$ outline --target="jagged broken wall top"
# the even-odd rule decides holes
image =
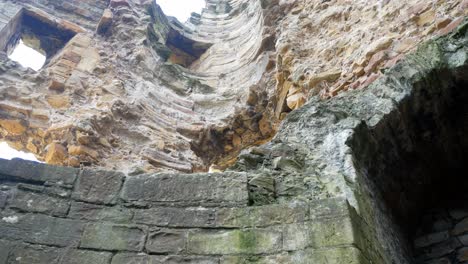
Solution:
[[[132,172],[171,170],[189,172],[206,171],[212,163],[221,168],[231,165],[242,149],[271,140],[280,122],[288,112],[303,105],[310,96],[328,97],[349,89],[363,88],[380,76],[381,70],[390,67],[418,44],[431,36],[448,32],[459,24],[466,11],[466,1],[375,1],[370,4],[366,1],[210,1],[200,16],[194,15],[186,25],[167,19],[154,1],[121,1],[1,1],[1,9],[3,30],[14,30],[15,17],[22,8],[54,27],[71,30],[75,36],[36,73],[21,67],[1,54],[1,137],[15,148],[29,151],[48,163],[73,166],[92,165]]]

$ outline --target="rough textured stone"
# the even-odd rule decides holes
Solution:
[[[215,255],[224,254],[256,254],[273,253],[281,250],[281,233],[275,230],[261,229],[252,229],[250,230],[220,231],[209,232],[211,231],[192,232],[188,233],[187,251],[193,254],[211,254]]]
[[[8,241],[2,240],[0,240],[0,263],[7,263],[8,257],[14,245],[14,244]]]
[[[10,207],[13,208],[28,212],[33,212],[49,214],[55,216],[63,217],[67,215],[70,206],[67,200],[57,198],[41,194],[37,194],[35,193],[18,190],[12,198],[10,203]]]
[[[118,193],[122,185],[124,179],[124,175],[118,172],[104,171],[95,171],[87,169],[81,172],[74,190],[72,197],[79,200],[93,203],[114,204],[118,197]]]
[[[107,250],[115,251],[113,250],[132,251],[140,251],[143,249],[146,235],[144,230],[139,227],[126,226],[111,224],[90,224],[85,227],[83,235],[79,246],[86,249]]]
[[[0,1],[0,51],[0,77],[0,119],[16,121],[0,126],[0,137],[16,148],[32,150],[41,160],[48,156],[46,146],[65,146],[67,151],[52,160],[75,166],[99,166],[120,170],[128,174],[127,178],[110,173],[82,176],[75,182],[77,170],[65,170],[63,175],[43,173],[36,168],[56,168],[14,161],[0,164],[0,189],[9,193],[15,190],[65,200],[74,204],[69,213],[61,218],[50,217],[39,202],[36,214],[24,214],[22,206],[10,206],[9,200],[1,211],[0,235],[12,245],[7,262],[54,263],[70,249],[112,253],[113,263],[394,263],[403,264],[456,258],[462,236],[450,229],[450,239],[412,251],[411,233],[422,236],[436,232],[438,221],[449,217],[443,203],[466,191],[464,176],[454,171],[465,168],[467,99],[467,28],[463,1],[304,1],[268,0],[208,1],[201,15],[193,15],[186,25],[165,16],[155,1],[60,1]],[[26,43],[45,51],[49,60],[44,69],[34,72],[8,59],[7,54],[18,40],[11,37],[26,37]],[[112,27],[103,35],[93,35],[106,7],[113,11]],[[44,37],[57,36],[57,48],[34,31],[44,26],[51,29]],[[200,172],[221,170],[234,162],[234,166],[224,173],[179,174],[165,171]],[[48,101],[51,95],[63,96],[65,104],[55,108]],[[323,72],[337,72],[310,87]],[[441,35],[416,49],[417,44],[436,35]],[[466,205],[466,197],[461,197],[456,207]],[[439,211],[427,207],[435,204],[443,206]],[[460,220],[448,218],[447,223],[460,224]],[[17,124],[25,127],[14,133]],[[426,208],[431,220],[426,223]]]
[[[84,226],[82,222],[67,219],[55,218],[38,214],[25,214],[27,215],[16,214],[6,215],[2,214],[1,217],[0,233],[2,234],[2,238],[14,240],[22,240],[26,242],[61,247],[78,244]]]
[[[177,208],[157,207],[159,208],[154,208],[142,210],[134,210],[134,216],[133,221],[139,224],[144,224],[160,226],[175,227],[211,227],[215,225],[215,210],[207,208]]]
[[[128,209],[116,206],[112,207],[108,207],[92,204],[77,202],[73,202],[71,205],[70,210],[68,214],[69,217],[75,219],[91,220],[98,221],[108,221],[116,223],[129,223],[133,216],[133,213]]]
[[[302,222],[307,220],[308,206],[299,204],[290,204],[288,205],[273,205],[260,207],[219,209],[217,213],[216,226],[223,227],[259,227],[298,222]]]
[[[6,263],[23,264],[37,263],[44,264],[42,263],[59,264],[60,262],[60,258],[62,254],[63,250],[59,248],[54,248],[42,246],[22,244],[23,245],[19,245],[12,250]]]
[[[74,183],[78,173],[78,169],[52,166],[35,162],[19,160],[20,159],[14,159],[11,161],[0,159],[0,179],[13,180],[13,181],[38,182],[46,182],[51,184],[66,185],[70,185]]]
[[[187,235],[185,231],[169,230],[162,229],[156,231],[150,232],[148,236],[146,246],[146,250],[151,253],[180,253],[185,250],[186,240]]]
[[[131,177],[126,180],[122,192],[122,198],[128,202],[137,201],[155,203],[175,203],[198,204],[214,204],[237,205],[245,205],[248,201],[246,178],[245,174],[230,174],[226,175],[214,174],[197,174],[185,175],[163,174],[157,174],[155,175],[146,175]]]
[[[98,252],[82,250],[67,250],[67,251],[64,255],[61,260],[61,263],[74,264],[82,264],[86,263],[99,264],[109,264],[112,257],[112,253],[108,252]]]

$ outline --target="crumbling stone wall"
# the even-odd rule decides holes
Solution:
[[[307,15],[320,10],[321,27],[335,25],[329,21],[355,21],[360,9],[345,9],[349,2],[339,2],[338,8],[327,1],[208,1],[208,10],[199,17],[195,15],[186,27],[168,20],[154,2],[111,0],[99,22],[82,23],[83,16],[69,16],[76,34],[42,71],[35,73],[21,67],[0,53],[1,87],[0,120],[2,137],[17,147],[30,149],[51,163],[78,166],[98,164],[119,170],[109,171],[90,168],[66,168],[20,161],[0,161],[1,260],[8,263],[84,263],[184,263],[414,263],[413,244],[399,221],[388,190],[405,190],[399,201],[404,205],[414,202],[410,184],[392,185],[402,179],[388,172],[387,157],[403,160],[401,147],[396,139],[401,135],[432,136],[417,132],[419,127],[398,122],[403,113],[434,115],[451,104],[442,100],[467,83],[468,38],[465,1],[436,1],[429,4],[410,1],[381,2],[368,6],[368,1],[352,1],[371,15],[363,18],[377,21],[377,10],[389,10],[384,21],[392,23],[395,14],[404,20],[396,29],[394,40],[374,41],[383,34],[377,24],[365,29],[376,34],[364,38],[374,45],[356,47],[349,52],[364,60],[351,68],[364,67],[349,79],[341,72],[303,74],[302,62],[308,65],[309,53],[293,43],[281,50],[289,31],[292,40],[304,42],[301,27],[292,30],[301,20],[306,28],[317,29]],[[226,61],[221,52],[223,39],[211,40],[196,29],[205,22],[216,20],[236,28],[245,17],[254,18],[253,28],[262,30],[249,34],[247,46],[238,43],[241,51],[254,56],[240,61]],[[206,169],[209,162],[236,154],[249,143],[273,136],[256,137],[254,132],[267,128],[273,132],[276,121],[285,118],[271,142],[241,152],[238,161],[224,173],[188,173]],[[182,34],[192,40],[184,44],[209,43],[206,53],[187,68],[179,66],[181,53],[166,46],[170,34]],[[230,74],[244,78],[249,67],[260,62],[265,72],[250,79],[252,86],[231,90],[219,81],[214,88],[202,73],[213,70],[221,80]],[[386,67],[380,67],[406,38],[408,32],[426,39],[437,36],[403,59],[404,50]],[[238,103],[222,102],[197,108],[196,102],[218,98],[217,89],[224,92],[220,98],[239,98]],[[306,86],[333,98],[326,100],[316,97],[296,102],[294,98],[304,98]],[[215,116],[218,109],[233,109],[220,120],[204,122],[202,115]],[[226,74],[209,67],[207,62],[231,65]],[[17,2],[1,2],[5,14],[15,14],[6,5],[19,7]],[[441,119],[434,119],[436,128],[454,130]],[[338,93],[352,87],[351,80],[357,81],[360,90]],[[409,109],[423,109],[422,113],[405,110],[412,97],[414,103]],[[318,52],[317,58],[329,58],[330,52]],[[151,170],[174,170],[179,172],[156,173]],[[379,80],[374,76],[383,69],[385,73]],[[384,140],[391,140],[399,148],[393,148]],[[62,21],[46,15],[45,21]],[[334,35],[332,29],[317,33]],[[35,12],[33,6],[21,5],[31,11]],[[451,17],[435,23],[448,13]],[[234,30],[231,36],[244,36]],[[342,66],[349,71],[349,62]],[[48,108],[56,102],[57,108]]]
[[[242,263],[248,262],[279,263],[362,263],[363,256],[355,246],[356,236],[353,232],[355,221],[344,199],[330,199],[308,203],[300,202],[249,207],[248,175],[244,173],[204,174],[152,174],[129,177],[117,172],[57,167],[19,160],[8,161],[0,159],[0,263],[111,263],[116,264],[139,263]]]
[[[156,171],[200,172],[213,165],[222,169],[234,163],[240,151],[250,146],[265,143],[274,136],[282,119],[292,110],[299,108],[310,98],[318,94],[325,98],[349,90],[366,87],[421,42],[434,36],[447,34],[462,22],[468,2],[460,0],[440,1],[284,1],[210,0],[201,14],[193,16],[186,25],[168,18],[152,0],[77,1],[19,1],[5,0],[0,2],[0,43],[8,42],[5,33],[15,29],[15,19],[23,10],[50,25],[75,32],[74,38],[52,56],[40,72],[32,72],[7,59],[3,49],[0,55],[0,136],[14,148],[28,151],[50,164],[73,166],[97,166],[134,173]]]
[[[425,83],[427,92],[443,88],[444,94],[454,94],[461,86],[448,85],[467,82],[468,48],[468,25],[465,21],[458,29],[447,36],[431,41],[386,73],[385,77],[366,89],[338,96],[333,100],[311,102],[289,115],[273,141],[242,154],[238,163],[227,172],[210,174],[191,174],[167,173],[128,175],[118,172],[58,167],[18,160],[0,162],[1,198],[1,259],[8,263],[70,263],[76,262],[115,263],[375,263],[413,263],[415,256],[404,250],[413,244],[402,231],[385,193],[395,175],[388,174],[389,182],[377,180],[379,175],[373,171],[375,160],[386,152],[371,152],[377,149],[366,145],[374,141],[364,131],[374,131],[374,136],[383,136],[378,128],[394,118],[394,114],[412,98],[419,100],[421,106],[431,107],[419,83]],[[425,82],[435,77],[439,82]],[[442,114],[445,108],[438,108]]]

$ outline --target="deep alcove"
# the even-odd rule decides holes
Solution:
[[[468,196],[466,192],[468,185],[468,72],[466,67],[452,72],[447,70],[427,73],[421,80],[414,84],[412,93],[399,103],[398,108],[387,115],[375,127],[369,127],[365,124],[360,125],[350,143],[354,156],[356,165],[367,182],[378,197],[389,218],[401,232],[402,250],[411,259],[409,263],[433,263],[434,259],[438,263],[464,263],[468,258],[467,249],[468,239],[463,240],[463,236],[468,230]]]

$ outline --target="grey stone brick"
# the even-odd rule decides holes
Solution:
[[[232,208],[222,208],[217,211],[216,222],[216,226],[221,227],[264,227],[268,226],[298,222],[304,222],[307,218],[308,210],[308,206],[304,204],[277,204],[275,205],[271,205],[254,207]]]
[[[11,208],[14,208],[29,212],[35,212],[49,214],[55,216],[64,216],[67,214],[69,207],[69,201],[62,199],[49,196],[42,194],[35,193],[18,190],[14,195],[11,200],[10,205]]]
[[[14,159],[10,161],[2,159],[0,159],[0,179],[16,181],[21,181],[43,183],[62,185],[72,185],[74,182],[79,171],[79,169],[73,168],[53,166],[36,162],[18,159]]]
[[[417,248],[421,248],[436,244],[444,241],[450,238],[450,235],[448,231],[442,231],[444,232],[439,232],[430,234],[420,237],[416,238],[414,242],[414,246]]]
[[[215,210],[206,208],[176,208],[159,207],[143,210],[134,210],[134,221],[139,224],[145,224],[166,227],[210,227],[214,226],[215,218]]]
[[[8,257],[10,253],[13,248],[14,244],[12,242],[4,240],[0,240],[0,264],[6,264],[7,262]]]
[[[185,250],[186,238],[187,236],[185,231],[175,230],[161,229],[163,230],[158,230],[150,233],[147,240],[146,248],[148,252],[153,253],[179,253]]]
[[[281,240],[282,236],[281,232],[271,229],[246,229],[240,230],[207,231],[205,230],[189,232],[188,235],[187,250],[189,254],[201,255],[248,254],[266,254],[279,252],[281,250],[282,242]]]
[[[118,172],[104,171],[98,171],[86,169],[80,174],[73,193],[72,198],[82,201],[93,203],[104,204],[115,204],[119,194],[119,191],[121,188],[124,177],[122,173]]]
[[[64,255],[62,259],[61,263],[66,264],[109,264],[112,257],[112,253],[108,252],[99,252],[83,250],[79,250],[69,249]]]
[[[247,186],[247,180],[245,174],[233,173],[227,174],[165,174],[145,175],[129,177],[125,183],[122,194],[122,198],[127,201],[132,202],[169,203],[200,205],[208,204],[213,205],[217,205],[221,204],[228,205],[247,205],[248,201]]]
[[[5,208],[7,201],[8,197],[8,193],[6,192],[0,191],[0,209],[1,209]]]
[[[47,247],[46,246],[32,245],[23,244],[15,247],[12,251],[6,263],[11,264],[56,264],[60,263],[60,258],[63,253],[63,249]]]
[[[146,235],[144,229],[139,227],[126,226],[111,224],[88,224],[86,227],[81,240],[80,247],[86,249],[109,250],[142,251],[144,244]]]
[[[122,223],[124,224],[129,223],[132,218],[133,214],[131,210],[118,206],[114,206],[110,207],[106,206],[93,204],[78,202],[72,202],[70,210],[68,217],[74,219],[78,219],[98,221],[107,221],[115,223]]]
[[[37,214],[28,214],[24,215],[18,214],[2,214],[0,217],[0,234],[2,234],[2,238],[14,240],[22,240],[30,243],[63,247],[76,245],[78,242],[84,226],[82,222],[74,220],[53,217]]]

